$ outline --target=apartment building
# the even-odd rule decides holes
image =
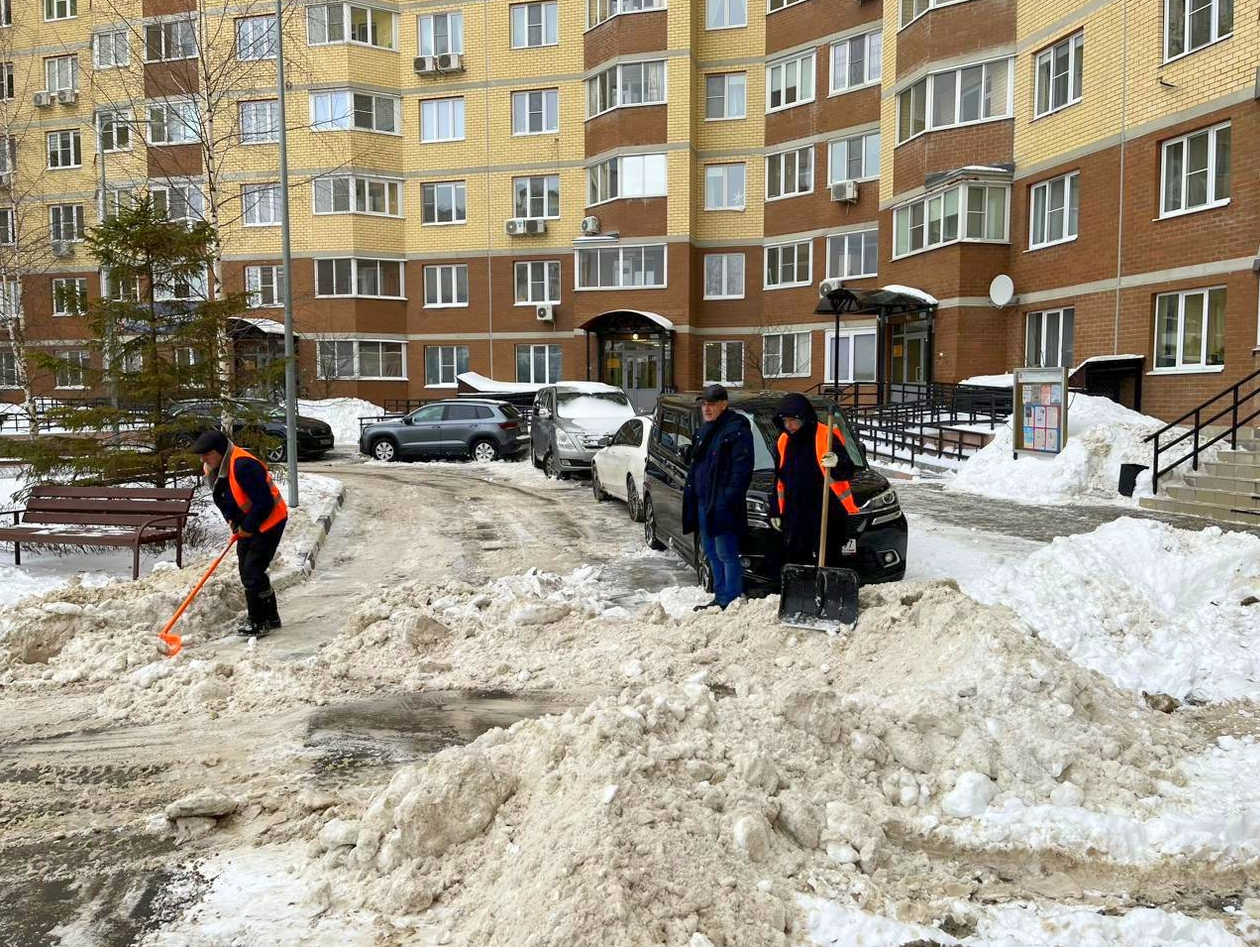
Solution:
[[[1260,22],[1233,14],[1232,0],[1135,5],[1119,0],[907,0],[883,10],[878,0],[570,0],[384,3],[286,4],[284,22],[295,316],[303,392],[384,400],[442,397],[466,370],[502,381],[608,380],[646,409],[661,390],[708,383],[802,389],[826,380],[955,381],[1024,364],[1085,364],[1076,378],[1169,417],[1260,367],[1260,302],[1257,298]],[[26,343],[90,357],[78,301],[123,290],[94,268],[79,242],[84,228],[128,194],[148,190],[174,218],[209,217],[222,232],[222,264],[200,284],[163,287],[163,293],[248,292],[252,311],[230,329],[241,363],[279,358],[284,274],[280,262],[274,6],[248,3],[219,8],[178,0],[0,0],[0,117],[13,144],[0,163],[0,262],[7,312],[20,308]],[[911,314],[847,313],[837,327],[817,296],[825,276],[858,291],[899,284],[938,301]],[[33,380],[40,394],[83,395],[83,377],[66,370]],[[18,371],[11,353],[0,349],[0,383],[12,389]],[[989,285],[1006,275],[1015,295],[996,306]]]

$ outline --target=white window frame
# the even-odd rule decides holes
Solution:
[[[420,100],[420,141],[424,144],[435,144],[465,140],[466,130],[466,105],[464,96],[447,96]],[[450,127],[450,135],[445,137],[439,136],[444,116]],[[438,137],[425,137],[425,130],[432,124],[439,133]],[[431,111],[432,119],[426,119],[426,111]],[[450,114],[442,116],[444,111]]]
[[[777,331],[762,332],[762,356],[761,373],[764,378],[807,378],[812,374],[812,332],[808,330],[798,330],[785,329]],[[784,341],[792,339],[794,370],[790,372],[782,371],[782,358]],[[779,338],[779,372],[769,372],[770,355],[770,338]],[[804,358],[801,358],[803,340]],[[803,360],[805,370],[800,369]]]
[[[650,154],[615,156],[588,168],[587,207],[594,207],[614,200],[636,198],[661,197],[667,196],[668,184],[668,166],[667,155],[663,154]]]
[[[826,244],[826,278],[855,279],[875,277],[878,272],[878,225],[828,236]],[[875,269],[859,272],[834,272],[832,266],[833,261],[832,242],[837,241],[844,245],[837,259],[846,261],[850,259],[849,244],[853,239],[861,241],[861,251],[858,255],[865,265],[869,240],[874,240],[874,259]]]
[[[518,218],[552,220],[559,219],[561,208],[560,175],[556,174],[528,175],[512,177],[513,216]],[[523,183],[525,190],[525,209],[532,213],[521,214],[519,188]],[[533,213],[535,201],[541,201],[543,213],[539,216]],[[540,193],[535,195],[535,185],[541,182]],[[549,185],[551,181],[555,182],[554,192]],[[551,205],[554,193],[554,206]]]
[[[0,208],[0,245],[7,246],[13,246],[16,240],[15,223],[15,208],[11,207]]]
[[[815,181],[815,150],[813,144],[767,155],[765,159],[765,202],[769,203],[813,193]],[[808,186],[803,188],[800,181],[803,176],[808,177]],[[777,184],[777,193],[772,194],[772,182]],[[808,165],[807,171],[802,172],[802,164]]]
[[[7,390],[22,390],[21,376],[17,367],[17,358],[14,352],[7,346],[0,350],[0,389]]]
[[[46,139],[47,169],[52,170],[62,170],[82,167],[82,148],[80,132],[76,129],[61,129],[47,132]],[[70,152],[66,163],[62,163],[60,155],[64,151]],[[69,136],[68,144],[63,148],[63,136]],[[53,162],[54,152],[58,157],[57,164]],[[55,136],[58,140],[55,149],[53,141]]]
[[[745,383],[744,361],[745,355],[745,342],[738,340],[727,340],[725,341],[706,341],[703,346],[702,355],[702,372],[705,377],[704,385],[721,384],[728,387],[742,388]],[[714,347],[720,353],[718,357],[719,369],[717,378],[710,377],[709,364],[709,353]],[[739,380],[732,380],[730,370],[733,363],[739,366]],[[734,349],[735,359],[730,358]]]
[[[766,64],[766,77],[765,102],[767,114],[784,110],[812,103],[816,97],[816,50],[812,49],[803,53],[799,53]],[[786,82],[788,70],[791,66],[796,66],[796,97],[789,102],[786,98],[787,86]],[[780,87],[782,101],[777,106],[772,103],[775,70],[781,70]],[[807,94],[800,92],[803,84],[802,78],[807,74],[809,78],[809,90]]]
[[[1171,62],[1207,48],[1233,35],[1233,19],[1237,12],[1234,8],[1238,0],[1210,0],[1206,5],[1210,12],[1211,24],[1210,37],[1206,42],[1194,47],[1190,47],[1190,20],[1193,13],[1190,0],[1184,0],[1184,12],[1182,21],[1184,49],[1179,53],[1171,53],[1172,0],[1165,0],[1163,7],[1163,56],[1165,62]],[[1230,29],[1221,31],[1222,10],[1227,1],[1230,5]]]
[[[893,207],[893,232],[892,259],[900,259],[960,242],[1000,244],[1009,243],[1011,203],[1010,186],[1006,184],[984,183],[963,183]],[[969,237],[970,206],[972,188],[984,190],[983,206],[979,212],[984,232],[989,233],[988,192],[994,189],[1005,191],[1002,237]],[[904,226],[913,226],[915,206],[921,208],[920,225],[923,230],[923,246],[910,249],[897,253],[898,238]],[[951,193],[956,195],[956,236],[946,238],[947,209]],[[930,240],[933,204],[940,200],[940,240]]]
[[[315,287],[315,298],[362,298],[400,300],[406,300],[405,267],[402,260],[374,257],[324,257],[314,259]],[[360,266],[379,266],[385,264],[398,265],[399,295],[362,294],[358,292]],[[336,281],[335,269],[337,261],[348,260],[350,264],[349,277],[350,293],[339,293],[335,292],[322,294],[319,290],[319,264],[332,262],[334,269],[334,285]]]
[[[876,381],[878,354],[877,330],[873,327],[865,328],[841,329],[838,334],[834,329],[824,331],[825,351],[824,382],[829,383],[836,379],[834,360],[838,354],[838,339],[848,339],[848,362],[838,380],[843,383],[866,382]],[[869,337],[872,341],[875,350],[872,362],[870,377],[857,378],[855,373],[856,359],[856,339],[860,337]]]
[[[423,287],[424,295],[423,308],[430,309],[453,308],[467,308],[470,304],[471,289],[469,285],[468,264],[431,264],[423,267]],[[436,279],[437,302],[429,302],[430,279]],[[444,280],[449,277],[450,298],[446,299]],[[460,299],[460,290],[461,270],[465,298]]]
[[[460,372],[461,351],[466,371],[469,363],[469,345],[424,345],[425,371],[425,388],[457,388],[457,377]],[[438,373],[437,380],[431,382],[428,373],[428,353],[430,349],[438,350]],[[448,368],[446,357],[449,353],[450,358],[449,367],[451,380],[448,382],[443,380]]]
[[[813,240],[801,240],[784,243],[773,244],[765,246],[763,252],[763,289],[767,291],[807,286],[812,285],[812,256]],[[784,264],[783,251],[792,247],[794,257],[793,264],[793,277],[791,281],[783,281]],[[801,247],[805,247],[805,274],[803,279],[799,272]],[[776,282],[771,282],[772,269],[778,274]],[[775,264],[771,264],[772,253],[775,257]]]
[[[511,48],[515,50],[521,49],[542,48],[559,45],[558,3],[554,0],[542,0],[542,2],[517,3],[509,6],[509,34]],[[530,22],[531,8],[538,8],[540,14],[537,26],[542,40],[537,43],[529,43],[529,34],[536,25]],[[524,15],[524,38],[519,35],[517,27],[521,25],[517,14],[519,9]]]
[[[875,130],[832,140],[827,143],[828,169],[827,182],[829,186],[843,180],[866,181],[879,179],[880,143],[881,131]],[[848,175],[848,168],[850,145],[856,141],[862,153],[862,174],[855,178]],[[845,149],[844,166],[844,174],[836,175],[837,164],[836,151],[839,146]],[[870,167],[873,152],[875,167]]]
[[[57,357],[66,362],[75,361],[76,365],[58,365],[54,373],[54,385],[56,390],[84,390],[88,388],[87,379],[87,373],[90,369],[90,351],[85,349],[62,350]]]
[[[1229,132],[1230,166],[1230,177],[1233,169],[1232,125],[1229,120],[1162,142],[1160,150],[1159,219],[1172,218],[1228,205],[1232,199],[1228,193],[1224,198],[1217,196],[1217,165],[1219,136],[1222,131]],[[1186,205],[1188,172],[1186,162],[1190,140],[1205,134],[1208,136],[1207,154],[1208,162],[1206,170],[1208,202],[1191,207]],[[1168,183],[1168,165],[1170,151],[1177,146],[1181,147],[1182,161],[1179,195],[1182,207],[1171,210],[1167,209]],[[1232,195],[1232,180],[1226,180],[1226,186]]]
[[[397,96],[345,88],[314,91],[309,94],[310,121],[309,125],[311,132],[362,132],[397,137],[401,137],[401,99]],[[357,124],[358,110],[356,106],[356,96],[371,99],[372,126],[368,127]],[[376,127],[382,100],[392,105],[393,130]],[[316,119],[319,111],[326,111],[328,118]],[[327,101],[327,109],[321,104]]]
[[[275,60],[277,41],[275,14],[254,14],[236,19],[236,53],[238,60],[245,62],[254,61]]]
[[[516,366],[516,379],[518,384],[533,384],[548,385],[560,382],[563,376],[563,346],[553,343],[518,343],[514,350]],[[521,378],[520,361],[522,350],[526,353],[529,366],[529,378]],[[539,349],[543,350],[544,373],[541,379],[535,369],[535,359]],[[556,377],[552,377],[554,365]],[[556,356],[554,363],[552,357]]]
[[[251,265],[244,268],[244,284],[248,308],[252,309],[267,308],[282,308],[284,304],[284,269],[282,265]]]
[[[467,224],[467,195],[466,180],[453,181],[427,182],[421,185],[422,205],[421,226],[453,226]],[[450,189],[450,202],[452,212],[452,219],[447,221],[437,219],[439,206],[437,196],[439,189]],[[430,191],[434,196],[432,203],[434,214],[434,220],[427,219]]]
[[[542,304],[559,305],[561,301],[562,266],[560,260],[530,260],[514,262],[514,302],[516,306],[527,307]],[[520,275],[523,269],[526,273],[527,294],[532,297],[536,286],[542,284],[545,296],[550,296],[551,287],[555,287],[555,298],[520,298]],[[541,268],[542,280],[536,278],[537,268]]]
[[[712,73],[705,75],[705,122],[735,121],[745,119],[747,115],[747,72]],[[722,88],[720,99],[722,103],[722,114],[715,116],[709,114],[709,104],[719,99],[709,94],[709,83],[720,79]],[[731,100],[732,85],[740,86],[740,96],[743,106],[738,114],[730,112],[728,106]]]
[[[331,380],[351,380],[402,381],[408,380],[407,352],[407,342],[391,339],[356,338],[357,339],[317,339],[316,362],[317,378]],[[380,346],[380,363],[384,365],[384,346],[397,346],[400,359],[400,375],[362,375],[362,347],[369,346]],[[350,373],[346,374],[340,371],[341,359],[335,348],[344,345],[351,345]],[[330,345],[334,347],[333,357],[334,371],[331,375],[326,372],[329,362],[319,348]]]
[[[519,137],[543,135],[553,135],[559,133],[559,88],[554,88],[513,91],[510,98],[512,123],[512,135]],[[532,119],[535,114],[540,115],[540,129],[531,131]],[[532,109],[533,97],[537,97],[541,108],[537,110]],[[522,116],[525,120],[523,129],[517,122]],[[553,122],[549,127],[548,123],[549,115]],[[518,107],[518,103],[524,104]]]
[[[190,100],[162,100],[148,105],[147,109],[148,119],[146,123],[146,141],[148,145],[156,147],[171,145],[194,144],[200,142],[200,118],[197,102]],[[160,124],[163,135],[162,140],[155,140],[155,129],[159,127],[159,123],[154,116],[159,114],[163,115]]]
[[[156,196],[162,194],[166,207],[167,220],[178,222],[197,222],[203,220],[205,207],[204,194],[198,185],[190,183],[183,184],[173,183],[149,185],[149,195],[156,205]],[[176,217],[170,216],[172,205],[171,194],[176,194],[185,211],[184,215]]]
[[[78,243],[84,241],[85,229],[85,213],[83,204],[67,203],[49,204],[49,226],[50,240],[54,242]],[[69,211],[70,236],[65,236],[67,211]]]
[[[704,211],[742,211],[746,209],[747,191],[747,174],[745,162],[724,162],[704,166],[705,180],[704,190],[705,198]],[[710,180],[721,178],[721,195],[723,202],[718,204],[710,204]],[[738,185],[733,185],[731,178],[737,168]]]
[[[153,297],[155,301],[200,302],[208,299],[208,274],[204,268],[200,273],[161,276],[153,285]]]
[[[805,1],[803,0],[767,0],[766,7],[766,15],[768,16],[773,13],[783,10]]]
[[[102,152],[108,154],[133,151],[131,137],[131,120],[123,111],[104,110],[96,112],[97,145]],[[108,134],[111,143],[107,148],[105,139]],[[120,140],[124,143],[119,145]]]
[[[12,61],[0,63],[0,100],[6,101],[14,99],[16,91],[15,84],[15,65]]]
[[[617,109],[654,106],[666,104],[668,92],[668,80],[665,60],[645,60],[615,64],[586,79],[586,118],[589,120]],[[640,70],[640,82],[644,98],[636,102],[622,102],[623,77],[631,68]],[[651,90],[653,72],[659,73],[659,98],[648,98],[649,94],[658,90]],[[606,95],[607,100],[603,108],[597,110],[592,107],[602,95]],[[604,92],[599,91],[606,86]]]
[[[829,97],[848,93],[880,84],[882,76],[882,30],[876,30],[834,41],[831,45],[829,52]],[[854,83],[849,81],[849,76],[853,44],[862,44],[864,68],[861,81]],[[844,76],[838,76],[838,54],[841,49],[845,50]]]
[[[22,285],[20,280],[14,279],[0,281],[0,322],[8,320],[15,320],[19,322],[24,318],[22,291]]]
[[[609,20],[619,16],[657,11],[667,9],[667,0],[587,0],[586,9],[586,29],[589,30]]]
[[[600,247],[582,248],[574,250],[574,291],[587,292],[638,290],[658,290],[668,288],[668,246],[664,244],[635,244],[610,247]],[[661,261],[660,274],[661,282],[656,284],[625,284],[619,283],[608,286],[582,286],[582,254],[589,253],[601,254],[610,251],[615,251],[618,255],[616,269],[618,280],[625,275],[625,256],[627,252],[640,251],[643,260],[642,269],[645,279],[648,271],[646,263],[648,250],[660,251]],[[602,256],[596,258],[601,261],[597,268],[602,265]]]
[[[241,189],[242,220],[245,227],[278,227],[281,223],[280,185],[274,182],[242,184]]]
[[[463,16],[461,11],[449,10],[440,12],[421,15],[417,17],[417,40],[419,56],[463,55],[464,49]],[[439,19],[446,19],[446,48],[439,50],[437,24]]]
[[[1024,365],[1028,367],[1063,367],[1072,368],[1070,357],[1074,349],[1074,326],[1075,308],[1070,306],[1030,312],[1026,313],[1025,323],[1024,344],[1025,350]],[[1057,318],[1057,350],[1054,354],[1055,364],[1047,364],[1046,355],[1046,324],[1052,316]],[[1029,329],[1034,322],[1038,325],[1036,359],[1029,359]],[[1064,326],[1069,320],[1072,324],[1073,345],[1065,349],[1064,344],[1065,337]]]
[[[747,12],[748,0],[706,0],[705,16],[706,20],[705,31],[715,31],[746,28],[748,24],[748,17]],[[721,11],[721,17],[714,17],[715,10]]]
[[[77,0],[44,0],[44,22],[53,22],[77,18]],[[9,21],[11,25],[11,13],[10,11]]]
[[[349,44],[396,53],[398,49],[398,12],[362,3],[339,2],[312,4],[306,8],[307,46],[319,46]],[[376,43],[352,38],[353,10],[366,10],[369,24],[372,24],[372,13],[389,15],[391,28],[388,44]],[[316,21],[313,15],[316,10],[323,10],[325,18],[323,26],[325,34],[324,39],[313,39]],[[337,38],[328,38],[334,31],[328,28],[334,22],[329,13],[335,8],[339,8],[340,22],[336,31],[340,34]],[[369,34],[377,32],[370,28]]]
[[[246,145],[275,144],[279,139],[279,104],[277,99],[254,99],[240,102],[238,112],[241,143]],[[255,111],[260,113],[265,109],[270,122],[270,130],[269,137],[260,137],[260,133],[257,129],[258,123],[254,117]],[[247,120],[247,113],[251,117]]]
[[[742,252],[727,252],[723,253],[708,253],[703,256],[702,288],[703,300],[741,300],[745,298],[746,290],[747,262],[746,254]],[[717,263],[723,291],[721,294],[710,294],[708,277],[711,261]],[[738,293],[731,293],[731,259],[739,259]]]
[[[1010,120],[1013,116],[1014,86],[1014,59],[1010,56],[970,63],[929,74],[897,93],[895,106],[898,147],[924,134],[947,129],[975,126],[988,123]],[[999,63],[1005,64],[1005,112],[984,116],[984,89],[992,67]],[[961,120],[963,90],[962,73],[975,68],[981,68],[980,96],[981,114],[977,119]],[[901,97],[910,96],[912,102],[915,89],[923,89],[924,121],[923,130],[903,136]],[[949,75],[953,75],[954,91],[954,122],[934,123],[935,85]]]
[[[11,0],[0,0],[0,28],[12,26],[12,7]]]
[[[107,30],[98,32],[93,35],[93,65],[96,70],[102,70],[127,67],[130,62],[129,31],[125,29],[120,30]],[[102,53],[107,47],[110,53],[109,57],[103,57]]]
[[[1147,374],[1183,374],[1218,373],[1224,370],[1224,352],[1220,363],[1208,364],[1207,360],[1210,336],[1209,325],[1211,294],[1219,292],[1227,295],[1227,288],[1224,284],[1207,287],[1163,293],[1156,295],[1154,306],[1154,321],[1152,370]],[[1178,319],[1177,345],[1174,366],[1159,366],[1160,325],[1159,321],[1161,300],[1176,298]],[[1200,362],[1186,364],[1185,359],[1185,326],[1186,302],[1191,297],[1202,297],[1202,323],[1201,327]],[[1222,310],[1227,315],[1227,308],[1223,305]]]
[[[1034,79],[1034,118],[1040,118],[1053,114],[1080,102],[1083,94],[1083,55],[1084,31],[1081,30],[1043,50],[1035,56],[1033,61]],[[1056,75],[1054,71],[1058,54],[1063,47],[1067,47],[1067,95],[1063,102],[1057,102],[1055,96],[1055,85]],[[1043,90],[1046,102],[1043,108]]]
[[[1079,171],[1074,171],[1038,183],[1029,189],[1029,221],[1028,250],[1031,251],[1074,241],[1078,238],[1079,224]],[[1051,195],[1055,184],[1063,184],[1063,203],[1060,209],[1062,216],[1062,234],[1059,238],[1048,239],[1053,211],[1050,205]],[[1040,217],[1044,240],[1038,242],[1036,238],[1038,219]],[[1037,213],[1039,201],[1041,205],[1041,212]],[[1074,220],[1073,207],[1074,202],[1076,206]]]
[[[84,278],[53,278],[51,293],[51,315],[58,318],[80,316],[85,313],[88,297],[88,280]],[[76,301],[77,308],[72,310],[61,308],[63,303],[70,297],[70,285],[73,284],[73,294]]]
[[[61,91],[79,91],[79,71],[77,55],[63,55],[44,58],[45,90],[54,95]]]
[[[325,216],[351,214],[399,219],[404,216],[402,204],[403,182],[399,179],[362,175],[332,175],[316,177],[312,182],[312,213],[317,216]],[[382,187],[386,211],[372,210],[369,190],[374,187]],[[325,210],[320,208],[321,203],[327,203]],[[396,207],[394,211],[389,210],[391,203]]]
[[[187,17],[181,17],[156,23],[145,24],[143,38],[143,61],[147,63],[180,61],[197,58],[199,47],[195,20]],[[154,52],[154,47],[150,40],[154,30],[160,40],[156,58],[150,54]]]

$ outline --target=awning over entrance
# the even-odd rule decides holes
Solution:
[[[933,311],[937,305],[935,297],[916,289],[900,286],[889,286],[880,289],[872,290],[841,289],[838,294],[840,302],[839,313],[843,315],[877,314],[885,317],[895,315]],[[821,297],[814,314],[831,316],[837,312],[829,297]]]
[[[233,317],[228,321],[236,323],[241,327],[252,327],[267,335],[284,335],[284,324],[275,320],[263,318],[239,317]],[[295,338],[300,337],[300,333],[294,331]]]
[[[912,323],[923,331],[915,334],[913,368],[916,384],[932,384],[934,360],[934,319],[938,304],[937,299],[926,292],[910,287],[893,285],[873,290],[848,289],[842,286],[821,296],[814,315],[831,315],[836,322],[832,345],[839,345],[841,318],[847,316],[874,316],[876,320],[876,344],[875,382],[879,387],[881,403],[887,399],[885,392],[885,366],[890,339],[885,338],[895,324],[904,328],[903,324]],[[828,354],[832,369],[832,386],[838,390],[841,385],[841,352],[835,351]],[[911,340],[903,337],[901,354],[893,345],[893,354],[906,359],[905,347]],[[903,378],[907,367],[902,365]]]
[[[675,327],[672,321],[654,312],[624,309],[606,311],[577,327],[582,330],[598,332],[609,331],[628,331],[638,327],[635,323],[646,322],[663,329],[672,331]]]

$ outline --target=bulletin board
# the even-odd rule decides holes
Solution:
[[[1014,452],[1016,457],[1022,451],[1044,454],[1057,454],[1064,448],[1067,439],[1068,381],[1067,368],[1016,368],[1014,372],[1013,413]]]

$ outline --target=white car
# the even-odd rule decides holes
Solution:
[[[651,416],[641,416],[625,421],[617,431],[610,443],[594,455],[591,480],[595,499],[602,501],[612,497],[625,501],[631,520],[638,522],[643,520],[642,495],[647,447],[653,422]]]

